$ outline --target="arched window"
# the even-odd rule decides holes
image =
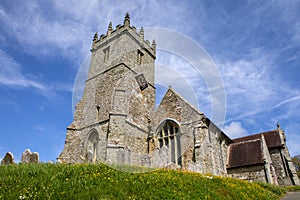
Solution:
[[[97,159],[98,144],[99,138],[98,132],[96,130],[92,130],[88,135],[87,143],[86,145],[87,151],[86,158],[87,156],[87,161],[91,163],[95,163]]]
[[[159,142],[159,148],[161,148],[165,145],[168,149],[169,155],[169,161],[175,164],[180,165],[181,165],[181,155],[180,136],[180,131],[179,127],[177,123],[171,120],[165,120],[159,127],[157,133],[157,138]]]

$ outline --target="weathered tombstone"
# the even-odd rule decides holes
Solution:
[[[188,164],[188,170],[190,171],[202,173],[202,166],[200,162],[199,161],[197,162],[189,161]]]
[[[31,153],[30,149],[26,149],[22,154],[21,163],[30,163],[30,157]]]
[[[118,150],[117,159],[117,164],[124,164],[125,160],[125,155],[124,150],[125,149],[121,148]]]
[[[31,153],[30,149],[26,149],[22,154],[21,163],[38,163],[39,161],[39,154],[36,152]]]
[[[11,152],[7,152],[3,159],[2,158],[1,165],[7,165],[14,164],[14,157],[12,153]]]
[[[151,163],[152,167],[157,167],[161,168],[162,167],[166,167],[169,163],[169,155],[168,151],[169,153],[168,147],[164,146],[163,147],[159,149],[155,149],[153,153],[152,159],[153,163]]]
[[[131,150],[129,146],[128,146],[124,148],[124,152],[125,164],[126,164],[130,165],[131,163]]]
[[[92,163],[93,161],[93,156],[94,158],[93,153],[91,150],[88,150],[87,153],[87,159],[88,163]]]
[[[38,163],[39,161],[39,153],[37,152],[33,152],[32,154],[31,152],[30,159],[30,163]]]
[[[161,167],[166,167],[169,163],[169,150],[167,146],[163,146],[163,147],[159,149],[159,152],[161,160]]]
[[[147,154],[146,154],[142,156],[141,159],[141,166],[151,167],[151,156]]]

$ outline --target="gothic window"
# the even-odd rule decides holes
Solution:
[[[159,142],[159,148],[161,148],[165,145],[168,149],[169,153],[169,161],[175,164],[180,165],[181,165],[181,154],[180,135],[180,130],[178,124],[171,120],[165,120],[160,126],[157,133],[157,137]]]
[[[104,54],[104,62],[106,62],[107,61],[109,57],[109,53],[110,47],[108,47],[103,50]]]
[[[88,134],[87,145],[86,143],[87,155],[86,153],[87,160],[88,162],[95,163],[97,159],[98,144],[99,138],[98,132],[94,129]]]
[[[138,49],[137,56],[137,63],[141,65],[143,62],[143,58],[144,54],[139,50]]]

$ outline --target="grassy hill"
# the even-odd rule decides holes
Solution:
[[[67,165],[63,164],[18,164],[20,165],[0,166],[0,199],[101,199],[262,199],[279,199],[286,191],[284,188],[277,186],[261,183],[251,183],[244,181],[228,178],[223,178],[215,176],[204,175],[196,173],[160,169],[155,171],[142,173],[129,173],[122,171],[116,170],[103,164],[92,165],[84,164]]]

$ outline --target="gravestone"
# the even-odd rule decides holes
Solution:
[[[11,152],[7,152],[4,158],[2,159],[1,164],[2,165],[7,165],[14,164],[14,157],[12,153]]]
[[[147,154],[146,154],[142,156],[141,161],[141,166],[151,167],[151,156]]]
[[[21,163],[38,163],[39,161],[39,154],[37,152],[33,152],[33,153],[29,150],[31,149],[26,149],[22,154]]]
[[[92,151],[90,150],[88,150],[87,153],[87,159],[88,163],[93,163],[93,158],[94,156]]]
[[[38,163],[39,161],[39,153],[37,152],[33,152],[30,156],[30,163]]]

